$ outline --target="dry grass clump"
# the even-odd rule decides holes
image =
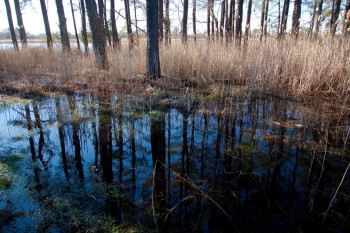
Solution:
[[[220,41],[210,42],[199,39],[197,43],[191,42],[183,46],[180,41],[174,40],[170,47],[160,45],[161,67],[163,77],[160,81],[162,88],[176,89],[192,87],[203,90],[210,86],[225,87],[229,85],[248,87],[248,91],[290,95],[311,95],[320,93],[340,97],[348,95],[350,91],[350,46],[347,40],[326,38],[318,41],[298,40],[289,39],[283,40],[269,39],[266,43],[262,43],[257,39],[251,38],[247,46],[235,46],[234,43],[227,44]],[[146,71],[146,42],[142,39],[139,45],[130,52],[126,43],[119,51],[108,50],[109,71],[100,71],[95,68],[92,49],[88,57],[77,51],[67,54],[63,54],[59,51],[50,52],[44,48],[30,48],[17,53],[6,49],[0,52],[1,81],[3,85],[15,85],[22,88],[27,88],[31,86],[66,85],[79,83],[93,86],[97,83],[115,84],[122,82],[125,86],[134,85],[134,80],[140,78],[146,82],[144,75]]]

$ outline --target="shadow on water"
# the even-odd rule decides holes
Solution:
[[[136,105],[133,100],[118,98],[102,88],[97,94],[79,94],[30,101],[26,103],[0,108],[0,143],[1,167],[7,166],[4,159],[16,155],[23,155],[17,170],[8,168],[9,175],[13,176],[11,187],[1,190],[0,209],[0,231],[83,231],[89,230],[106,232],[118,230],[157,231],[162,232],[250,232],[343,231],[350,229],[349,176],[345,178],[325,220],[324,215],[349,162],[349,112],[330,111],[331,107],[271,98],[231,100],[195,100],[190,96],[183,96],[172,106],[165,107],[146,103]],[[12,213],[11,217],[6,218],[4,213]]]

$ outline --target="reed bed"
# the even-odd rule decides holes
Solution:
[[[283,40],[269,39],[264,43],[252,37],[247,45],[237,46],[232,43],[227,44],[220,41],[197,40],[197,43],[191,42],[184,46],[179,40],[173,40],[171,46],[160,45],[161,69],[162,77],[158,82],[162,84],[162,88],[177,89],[197,88],[199,90],[214,87],[219,90],[229,86],[246,87],[249,91],[296,96],[313,95],[335,96],[341,98],[350,94],[350,45],[347,40],[335,38],[326,38],[316,41],[287,39]],[[131,52],[126,44],[118,52],[108,48],[109,69],[105,71],[97,70],[94,64],[92,49],[87,57],[83,52],[75,51],[65,54],[57,50],[49,52],[46,48],[29,48],[16,52],[9,50],[0,50],[0,81],[2,86],[14,87],[21,89],[59,87],[63,85],[83,84],[92,87],[99,83],[115,83],[138,80],[149,81],[145,76],[146,70],[146,43],[143,39]]]

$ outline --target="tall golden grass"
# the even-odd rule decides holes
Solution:
[[[205,88],[209,86],[214,86],[218,89],[229,86],[239,86],[246,87],[250,91],[298,96],[323,94],[341,97],[347,96],[350,92],[350,44],[348,40],[326,38],[316,41],[287,39],[279,41],[271,38],[265,43],[261,43],[256,39],[250,39],[247,46],[222,43],[218,41],[209,43],[205,40],[197,40],[197,43],[191,42],[183,46],[180,41],[173,40],[171,47],[160,45],[161,70],[163,78],[159,80],[164,88],[175,88],[190,87]],[[108,50],[109,70],[101,71],[95,68],[92,49],[88,57],[76,50],[69,54],[63,54],[59,51],[50,52],[44,48],[29,48],[16,52],[9,50],[0,51],[0,64],[1,72],[0,81],[3,86],[10,86],[19,88],[44,87],[57,87],[70,84],[81,84],[94,85],[101,82],[112,84],[121,81],[132,81],[144,76],[146,69],[146,42],[142,40],[130,53],[126,44],[118,51]]]

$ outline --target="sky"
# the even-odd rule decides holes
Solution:
[[[45,32],[39,0],[33,0],[32,6],[27,6],[22,10],[22,14],[26,31],[32,34],[44,34]],[[176,27],[181,28],[180,24],[182,16],[182,5],[180,0],[170,0],[170,10],[171,26],[172,30]],[[59,31],[55,0],[46,0],[50,26],[53,33]],[[73,34],[74,30],[69,0],[63,0],[64,9],[67,22],[68,31]],[[0,31],[8,28],[7,16],[4,1],[0,1]],[[197,28],[198,32],[205,32],[206,28],[206,10],[202,10],[197,13],[197,21],[198,19]],[[259,5],[254,5],[252,13],[251,29],[259,28],[260,14]],[[137,12],[138,23],[141,28],[145,28],[145,18],[144,13],[140,8]],[[120,11],[124,16],[124,5],[123,0],[116,0],[115,2],[117,11]],[[119,16],[117,19],[117,25],[119,31],[125,28],[125,20]],[[17,22],[13,0],[10,0],[12,15],[15,27],[17,26]],[[192,12],[191,5],[192,1],[190,1],[189,18],[188,20],[189,24],[189,33],[192,33]],[[81,23],[79,9],[75,13],[78,30],[80,33]],[[134,21],[134,14],[133,5],[130,3],[132,21]],[[219,15],[219,2],[216,2],[215,12]],[[79,0],[73,0],[73,4],[79,5]],[[244,4],[244,18],[245,16],[247,4]],[[107,0],[107,11],[109,8],[110,0]],[[271,11],[271,20],[273,20],[273,11]],[[245,18],[243,19],[243,29],[245,26]],[[289,22],[291,22],[291,16],[292,12],[290,12],[290,17]],[[292,4],[289,9],[293,9]],[[305,15],[302,17],[310,17]],[[199,9],[200,5],[196,8]],[[145,2],[144,0],[140,2]]]

